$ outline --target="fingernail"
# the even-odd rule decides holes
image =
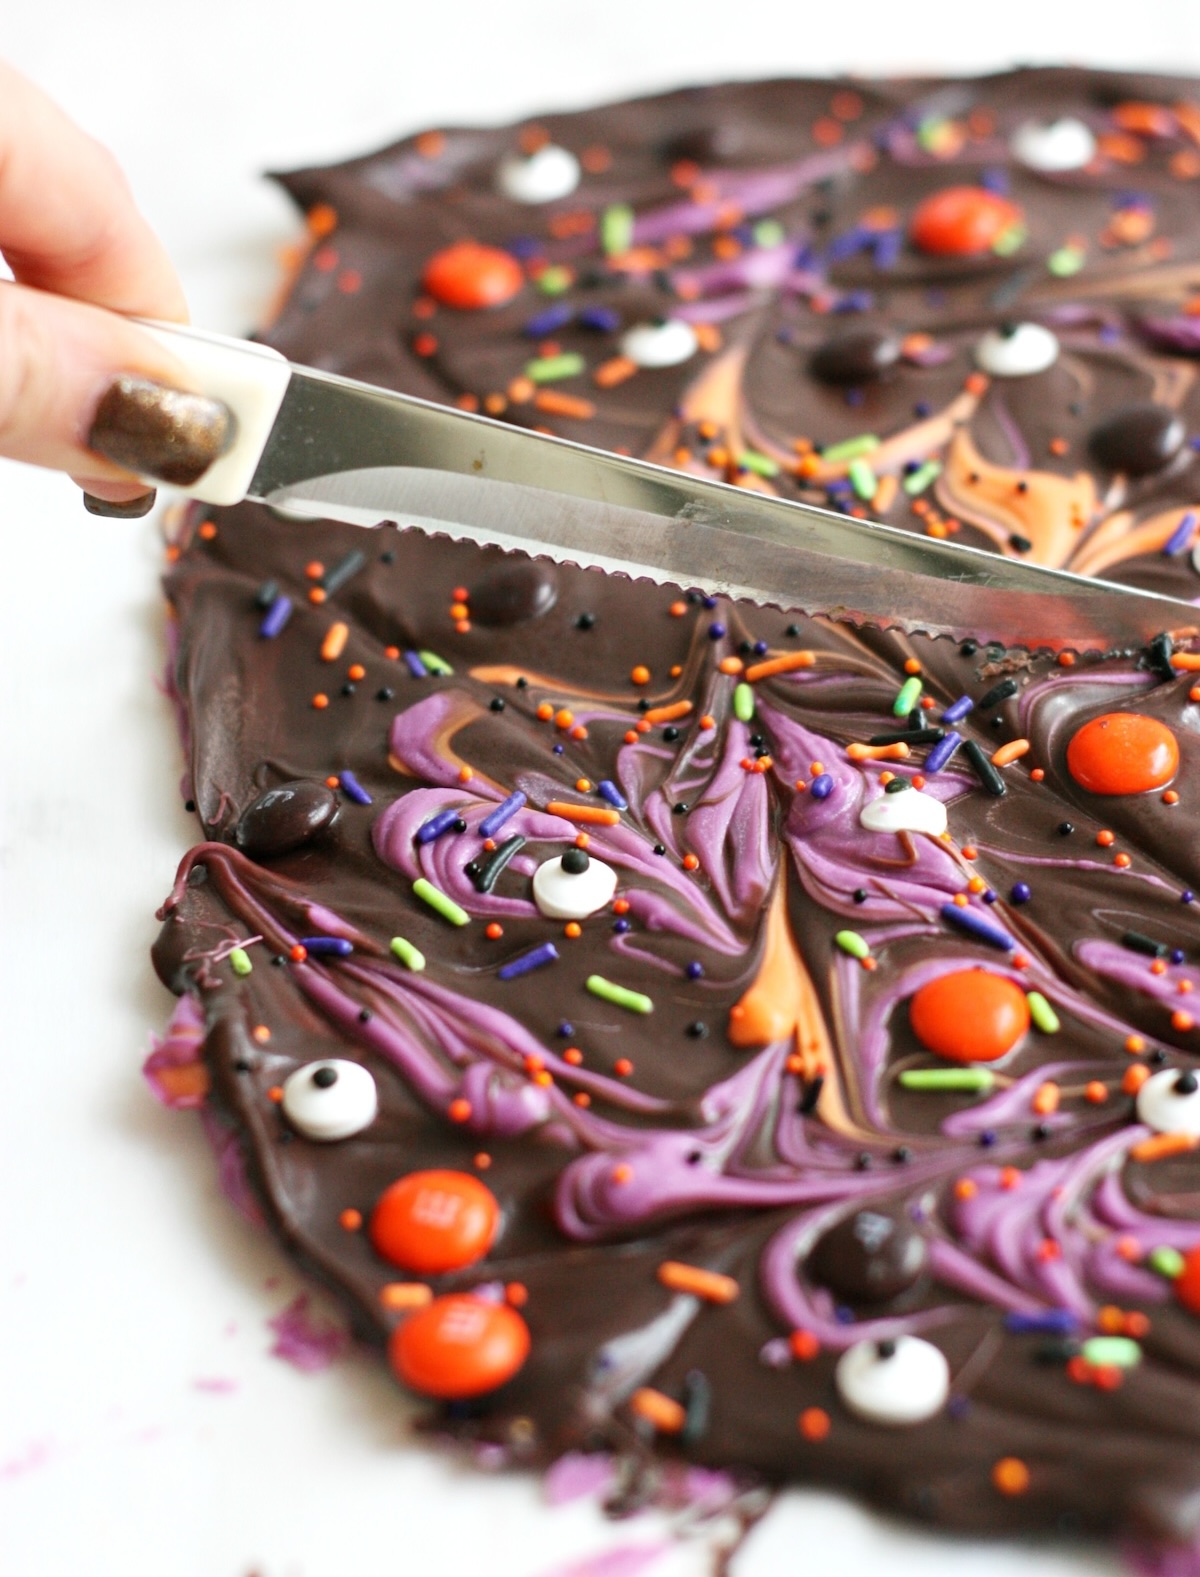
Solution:
[[[188,486],[198,480],[231,443],[235,427],[234,415],[223,402],[201,395],[177,390],[137,376],[125,375],[115,378],[101,398],[87,440],[92,451],[132,471],[173,485]]]
[[[85,509],[92,515],[118,519],[130,519],[143,517],[153,508],[157,495],[155,489],[149,489],[145,493],[125,502],[111,502],[84,491],[82,496]]]

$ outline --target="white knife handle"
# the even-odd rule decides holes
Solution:
[[[245,499],[291,378],[291,366],[279,352],[260,344],[164,322],[138,319],[137,324],[187,367],[200,393],[221,400],[231,410],[236,424],[232,444],[196,483],[182,490],[194,498],[213,505],[231,505]]]

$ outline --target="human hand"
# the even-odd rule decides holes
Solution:
[[[180,283],[163,248],[137,209],[124,177],[111,154],[74,124],[35,86],[0,61],[0,249],[17,283],[0,285],[0,456],[69,472],[85,490],[85,504],[94,514],[144,515],[156,496],[137,475],[185,485],[197,479],[220,454],[230,436],[231,418],[222,403],[192,392],[185,369],[150,337],[112,313],[186,322],[187,310]]]

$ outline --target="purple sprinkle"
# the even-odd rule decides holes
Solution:
[[[835,302],[832,311],[838,315],[869,311],[874,306],[874,297],[871,292],[864,290],[850,291],[842,296]]]
[[[704,974],[703,965],[698,961],[690,961],[686,967],[686,973],[688,978],[693,980],[702,978]]]
[[[1189,439],[1189,446],[1195,451],[1200,451],[1200,436],[1194,436]]]
[[[420,679],[428,677],[428,670],[418,654],[412,650],[405,650],[403,654],[405,662],[414,678]]]
[[[565,746],[560,743],[556,743],[552,748],[552,753],[562,756],[565,752]]]
[[[768,643],[762,640],[754,641],[753,650],[755,655],[764,656],[769,651]]]
[[[1171,963],[1177,965],[1182,964],[1186,958],[1183,949],[1175,948],[1171,950],[1169,957]]]
[[[981,895],[983,902],[990,905],[997,902],[998,896],[994,889],[986,888]]]
[[[827,258],[834,262],[844,261],[852,257],[869,245],[872,239],[872,233],[860,227],[855,227],[832,239],[827,249]]]
[[[1196,517],[1194,512],[1188,511],[1182,517],[1178,525],[1161,550],[1163,556],[1173,556],[1182,552],[1188,547],[1195,527]]]
[[[993,1146],[996,1142],[997,1135],[995,1131],[991,1129],[984,1129],[979,1133],[978,1140],[981,1147],[987,1148]]]
[[[573,316],[573,308],[565,304],[558,304],[544,310],[526,321],[522,330],[526,336],[537,339],[554,333],[569,324]]]
[[[977,939],[1006,952],[1014,949],[1015,943],[1008,935],[970,907],[957,905],[950,902],[940,906],[941,917],[949,925],[960,930]]]
[[[1195,901],[1195,894],[1190,890],[1184,890],[1180,896],[1181,903],[1190,904]]]
[[[624,934],[630,930],[630,922],[623,918],[618,918],[613,924],[612,928],[615,933],[620,934]]]
[[[864,403],[865,397],[864,391],[860,388],[847,388],[844,392],[844,398],[847,405],[851,407],[859,407]]]
[[[957,732],[952,730],[931,748],[924,763],[923,770],[926,775],[932,775],[943,769],[962,743],[962,736]]]
[[[1078,1328],[1078,1318],[1072,1311],[1065,1309],[1055,1309],[1042,1312],[1032,1313],[1011,1312],[1005,1316],[1004,1324],[1008,1333],[1017,1334],[1070,1335]]]
[[[373,803],[372,797],[363,787],[353,772],[347,769],[339,773],[339,781],[343,790],[350,799],[360,805],[369,805]]]
[[[1011,901],[1016,904],[1023,904],[1029,902],[1032,897],[1032,891],[1029,885],[1023,882],[1017,882],[1011,889]]]
[[[920,418],[927,418],[932,412],[932,406],[930,402],[922,400],[914,403],[914,415]]]
[[[597,790],[600,796],[616,809],[623,811],[628,809],[628,804],[614,783],[610,780],[605,779],[600,781],[597,786]]]
[[[719,640],[726,635],[726,626],[720,621],[711,623],[708,630],[708,635],[711,640]]]
[[[564,1038],[571,1038],[574,1034],[574,1027],[569,1021],[561,1021],[558,1026],[556,1032],[559,1037]]]
[[[963,695],[943,711],[941,721],[948,724],[954,724],[966,717],[974,709],[974,701],[969,695]]]
[[[597,332],[614,332],[620,325],[620,314],[613,309],[601,306],[591,306],[581,312],[578,321],[581,326]]]
[[[288,622],[293,611],[293,601],[287,596],[281,593],[273,601],[260,623],[259,634],[261,638],[272,639],[280,634]]]
[[[507,243],[506,250],[519,259],[525,259],[536,256],[541,251],[543,243],[537,237],[529,236],[520,236],[514,238]]]
[[[300,939],[300,943],[309,955],[329,955],[343,957],[350,955],[353,951],[353,944],[347,939],[329,936],[316,936]]]
[[[902,233],[897,227],[879,234],[873,249],[875,266],[883,271],[895,266],[899,258],[903,243]]]
[[[479,823],[478,833],[481,838],[491,838],[526,804],[527,796],[518,789],[511,794]]]
[[[461,813],[459,807],[450,807],[434,814],[417,829],[414,835],[416,842],[421,845],[431,843],[451,828],[460,818]]]
[[[822,773],[812,780],[809,791],[813,798],[823,800],[831,795],[835,786],[833,777],[827,773]]]
[[[703,606],[707,609],[711,609],[717,607],[717,598],[713,596],[707,595],[702,598]]]
[[[988,167],[981,172],[979,183],[983,188],[1001,196],[1008,194],[1010,187],[1008,172],[1002,167]]]
[[[502,980],[508,980],[522,976],[557,960],[560,956],[553,943],[547,942],[501,966],[497,976]]]

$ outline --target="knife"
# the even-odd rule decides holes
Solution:
[[[1004,556],[740,489],[290,363],[270,347],[173,325],[141,323],[189,368],[200,390],[227,403],[237,422],[231,447],[187,493],[217,506],[255,499],[292,518],[331,518],[370,527],[389,522],[577,565],[861,624],[1053,651],[1137,649],[1164,632],[1177,642],[1200,631],[1200,607],[1158,594],[1031,565]]]

